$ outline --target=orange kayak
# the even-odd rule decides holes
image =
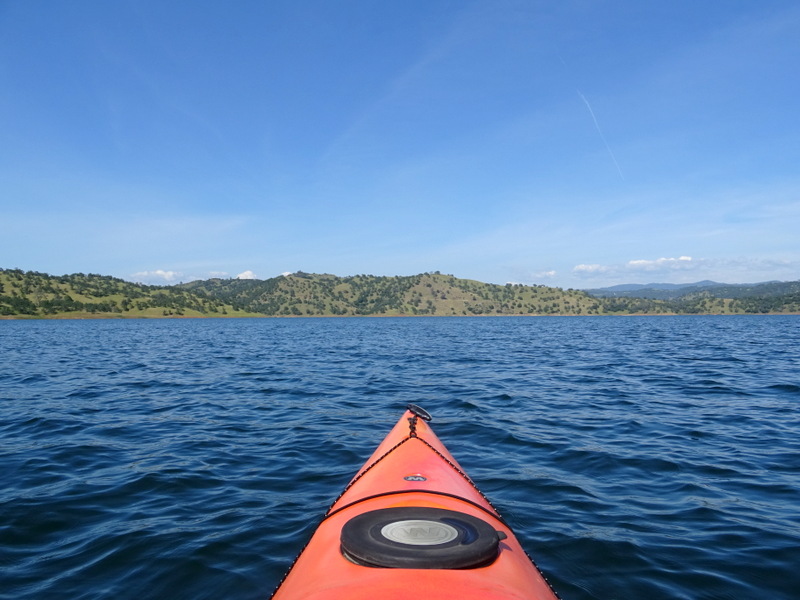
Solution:
[[[273,600],[386,600],[431,598],[436,600],[501,599],[552,600],[558,598],[497,511],[477,488],[429,427],[430,415],[418,406],[411,406],[329,509],[315,533],[272,596]]]

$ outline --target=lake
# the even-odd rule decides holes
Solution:
[[[0,599],[267,599],[326,509],[412,401],[432,412],[435,432],[515,530],[524,546],[564,600],[798,598],[800,583],[800,316],[681,317],[320,318],[292,319],[0,321]]]

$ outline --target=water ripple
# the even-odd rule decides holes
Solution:
[[[407,402],[420,403],[434,414],[437,433],[515,528],[523,542],[564,598],[794,598],[799,588],[800,516],[799,317],[661,317],[657,318],[315,319],[288,320],[0,322],[0,514],[0,598],[246,598],[266,598],[329,504],[382,438]]]

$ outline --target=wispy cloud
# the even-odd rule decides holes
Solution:
[[[228,272],[216,270],[206,271],[196,270],[186,271],[159,269],[136,272],[126,279],[134,282],[152,285],[168,285],[180,282],[185,282],[215,278],[226,278],[231,276]],[[239,279],[255,279],[254,273],[248,270],[236,276]]]
[[[600,127],[593,109],[588,100],[580,90],[576,91],[585,104],[593,120],[596,129],[615,165],[621,179],[624,181],[625,177],[615,156]]]
[[[607,273],[615,271],[615,267],[606,265],[594,264],[579,264],[572,268],[573,273],[578,274],[588,274]]]
[[[800,261],[796,258],[695,258],[687,256],[680,256],[675,258],[637,259],[615,264],[579,264],[572,268],[572,275],[582,280],[600,282],[604,285],[610,285],[614,283],[649,283],[658,278],[671,282],[688,282],[700,279],[710,279],[726,283],[754,283],[771,280],[796,280],[800,272]],[[646,282],[639,279],[646,274],[648,279]]]
[[[629,261],[626,265],[627,269],[648,271],[671,270],[686,269],[691,268],[697,265],[697,261],[693,261],[692,257],[686,256],[681,256],[677,258],[660,258],[653,260],[638,259]]]
[[[654,259],[634,259],[621,264],[579,264],[573,267],[572,272],[576,276],[592,277],[600,275],[606,276],[633,275],[644,272],[652,274],[657,273],[664,275],[673,273],[677,271],[691,271],[700,269],[709,265],[707,260],[697,260],[685,255],[676,258],[670,257],[665,257]]]
[[[534,271],[518,266],[513,266],[507,270],[515,279],[509,283],[522,283],[528,285],[538,285],[536,284],[552,285],[554,280],[558,274],[557,270],[551,269]]]

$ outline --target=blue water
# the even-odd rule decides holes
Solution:
[[[418,403],[433,413],[437,434],[512,525],[526,548],[564,600],[800,598],[800,317],[439,318],[98,321],[0,321],[0,599],[266,599],[326,508],[401,414],[406,402]]]

